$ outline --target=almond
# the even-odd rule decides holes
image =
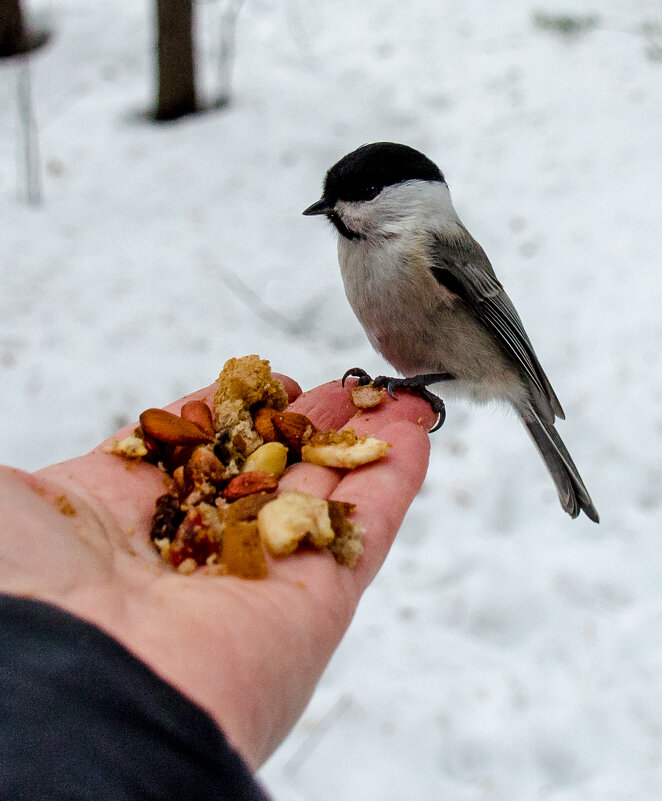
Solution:
[[[156,408],[152,408],[144,411],[140,416],[140,423],[143,431],[147,436],[164,443],[178,445],[188,445],[203,444],[212,440],[213,436],[204,431],[195,423],[164,410]]]
[[[215,432],[211,410],[206,403],[200,400],[191,400],[183,405],[180,411],[181,417],[194,423],[211,438],[215,437]]]
[[[145,457],[144,457],[146,461],[156,464],[162,459],[162,444],[152,437],[148,436],[143,430],[141,426],[139,426],[134,430],[133,435],[143,440],[147,453]]]
[[[194,446],[190,445],[175,445],[177,446],[165,448],[165,452],[163,455],[162,460],[169,472],[173,471],[178,467],[187,463],[192,454]]]
[[[273,494],[265,492],[259,492],[238,499],[227,506],[226,518],[228,523],[256,519],[261,508],[267,503],[273,500]]]
[[[317,430],[311,420],[305,415],[293,412],[283,412],[273,416],[272,421],[274,426],[287,446],[297,452],[301,451],[302,444],[308,440],[313,433]]]
[[[225,500],[232,501],[250,495],[261,492],[274,492],[278,486],[278,480],[271,474],[265,471],[253,471],[240,474],[230,481],[222,493]]]
[[[172,475],[175,489],[180,498],[185,496],[187,491],[186,479],[185,478],[185,467],[181,465],[174,470]]]
[[[193,452],[187,462],[184,469],[185,482],[187,486],[198,487],[203,484],[208,483],[217,485],[224,479],[225,469],[223,465],[216,455],[210,449],[203,447],[197,447]]]
[[[273,422],[273,417],[279,414],[277,410],[266,406],[258,409],[253,418],[254,427],[259,436],[266,442],[271,442],[278,441],[279,438]]]

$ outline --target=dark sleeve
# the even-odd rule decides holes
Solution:
[[[157,800],[216,801],[268,801],[266,796],[212,718],[99,628],[48,604],[0,594],[0,799],[10,801],[148,801]]]

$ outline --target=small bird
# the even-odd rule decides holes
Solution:
[[[496,399],[510,403],[524,424],[551,474],[563,509],[574,518],[582,511],[594,522],[600,519],[577,469],[554,426],[555,418],[565,419],[564,411],[540,364],[517,311],[499,281],[484,251],[464,226],[455,212],[445,178],[437,165],[419,151],[402,144],[379,142],[362,146],[342,158],[326,172],[322,198],[306,209],[303,215],[325,215],[337,229],[339,262],[346,295],[371,344],[403,377],[378,376],[371,382],[393,394],[394,389],[411,389],[427,399],[439,416],[435,430],[444,422],[444,402],[426,388],[443,380],[451,391],[481,403]],[[368,373],[355,367],[345,374],[359,377],[359,384],[372,381]]]

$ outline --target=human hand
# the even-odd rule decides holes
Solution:
[[[31,473],[0,467],[0,592],[48,601],[100,626],[211,715],[250,766],[256,769],[280,743],[302,712],[322,672],[352,618],[361,595],[382,564],[406,512],[425,476],[429,452],[427,432],[436,418],[424,401],[407,393],[351,420],[356,411],[338,380],[302,394],[295,382],[281,375],[291,401],[290,410],[306,414],[320,429],[339,428],[349,423],[358,434],[371,433],[393,444],[386,458],[348,473],[299,462],[282,477],[279,487],[355,503],[354,519],[365,527],[364,551],[355,570],[337,564],[329,553],[305,551],[283,558],[269,558],[269,577],[255,582],[229,576],[181,575],[160,560],[148,538],[155,499],[165,491],[167,480],[159,469],[147,463],[128,463],[97,448],[92,453]],[[186,400],[213,398],[214,386],[185,397],[166,408],[177,413]],[[126,436],[134,425],[115,435]]]

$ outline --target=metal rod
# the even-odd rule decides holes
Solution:
[[[25,57],[20,59],[17,72],[17,96],[19,119],[22,131],[23,141],[23,154],[26,200],[31,205],[40,205],[43,201],[42,182],[39,149],[38,132],[32,98],[32,91],[31,72],[29,58]]]

